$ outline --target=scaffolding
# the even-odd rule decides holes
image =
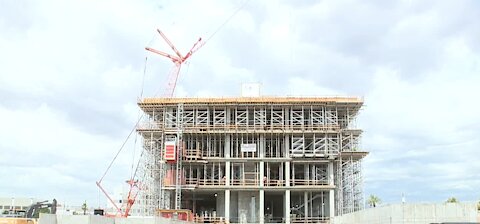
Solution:
[[[146,214],[154,214],[156,209],[191,209],[194,215],[204,220],[215,219],[227,220],[231,222],[318,222],[328,220],[331,216],[343,214],[363,209],[361,161],[368,153],[360,149],[361,130],[356,128],[356,117],[363,104],[363,99],[342,97],[326,98],[257,97],[253,98],[153,98],[145,99],[138,103],[141,108],[147,115],[137,128],[137,132],[143,137],[147,156],[143,163],[143,167],[147,176],[141,196],[145,207]],[[176,159],[174,163],[166,162],[163,157],[165,146],[168,141],[175,141],[177,146]],[[228,209],[231,201],[235,201],[237,209]]]

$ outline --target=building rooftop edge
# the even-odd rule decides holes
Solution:
[[[322,103],[356,103],[363,104],[363,98],[359,97],[340,97],[334,96],[336,97],[227,97],[205,98],[145,98],[141,99],[138,103],[139,105],[152,104],[163,104],[194,103],[212,104],[219,103],[275,103]]]

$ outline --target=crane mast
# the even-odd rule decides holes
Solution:
[[[180,71],[183,64],[197,51],[206,43],[202,41],[202,38],[199,38],[185,55],[182,55],[179,51],[160,29],[157,29],[157,31],[165,42],[170,46],[174,53],[173,55],[165,52],[148,47],[145,48],[146,50],[167,58],[171,60],[174,65],[169,74],[167,85],[163,93],[163,97],[172,98],[174,94]],[[181,209],[182,178],[183,166],[182,168],[183,146],[184,146],[183,139],[183,104],[179,104],[177,108],[177,119],[176,144],[176,153],[175,166],[176,170],[175,189],[175,201],[174,205],[176,210]],[[164,158],[162,158],[161,174],[166,173],[166,168]],[[160,179],[160,188],[164,189],[164,180]],[[163,133],[163,138],[166,138],[165,133]],[[160,198],[164,198],[162,194]],[[165,205],[165,202],[160,204]]]

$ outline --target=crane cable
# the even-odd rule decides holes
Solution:
[[[102,176],[98,182],[101,183],[104,178],[113,164],[116,159],[120,153],[123,149],[130,137],[133,133],[140,122],[144,115],[143,113],[142,113],[126,138],[119,149],[111,162]],[[147,65],[148,57],[145,57],[144,68],[142,82],[140,96],[139,100],[140,99],[142,98],[144,90],[144,85],[146,73],[146,69]],[[133,170],[133,161],[132,163],[132,172]],[[135,140],[135,146],[136,144],[136,138]],[[132,177],[133,179],[133,175],[132,173]]]
[[[251,0],[246,0],[240,7],[235,10],[233,14],[224,21],[212,34],[212,35],[209,36],[204,43],[205,44],[225,26],[240,10],[244,8],[244,6]]]
[[[142,114],[137,121],[125,140],[124,141],[111,162],[102,176],[99,181],[99,183],[101,183],[116,159],[120,153],[122,151],[128,140],[133,133],[140,122],[144,115],[143,112]],[[235,12],[228,18],[208,37],[204,43],[205,44],[223,28],[240,10],[244,8],[244,6],[251,0],[247,0],[238,8],[237,8]],[[146,71],[147,58],[146,56],[144,70],[144,75],[142,83],[141,93],[141,97],[143,96],[144,82],[145,75]],[[136,171],[138,169],[138,165],[137,164],[137,168]],[[132,165],[132,170],[133,168],[133,163]]]
[[[135,157],[137,143],[138,135],[136,135],[135,138],[134,142],[134,146],[132,158],[131,175],[131,181],[136,175],[136,173],[138,169],[138,163],[136,168],[134,173],[134,169]],[[145,80],[148,57],[145,57],[144,68],[143,73],[141,90],[139,100],[141,100],[143,96]],[[140,160],[143,154],[143,150],[139,158],[139,160]],[[140,113],[142,112],[140,111],[139,111]],[[141,114],[138,115],[141,116]]]
[[[130,132],[127,137],[122,144],[120,148],[117,152],[115,156],[109,165],[99,181],[97,182],[101,183],[104,178],[113,164],[116,159],[120,153],[123,149],[127,142],[130,137],[135,130],[137,126],[140,122],[143,117],[143,114],[142,114],[135,124],[131,131]]]
[[[205,41],[203,41],[202,46],[203,46],[211,39],[228,23],[232,20],[239,11],[243,9],[250,0],[245,0],[247,1],[244,1],[242,5],[241,5],[235,10],[233,14],[228,17]],[[179,70],[177,75],[179,76],[182,70],[181,69],[181,64],[180,67],[178,67],[174,66],[170,71],[168,76],[167,79],[169,79],[171,74],[177,69]],[[155,96],[156,96],[159,94],[160,90],[160,88],[156,91]],[[185,63],[187,64],[187,73],[188,75],[189,64]],[[167,80],[168,83],[171,80]],[[152,42],[153,40],[149,41]]]
[[[141,99],[143,96],[145,82],[146,70],[147,65],[148,57],[145,57],[144,67],[142,81],[140,96],[139,98]]]

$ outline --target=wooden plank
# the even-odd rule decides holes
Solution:
[[[260,103],[264,104],[273,103],[296,103],[294,104],[303,103],[356,103],[363,104],[363,99],[359,97],[229,97],[227,98],[145,98],[137,104],[141,105],[152,104],[176,104],[180,103],[189,104],[225,104],[232,103],[230,104],[249,103]]]

